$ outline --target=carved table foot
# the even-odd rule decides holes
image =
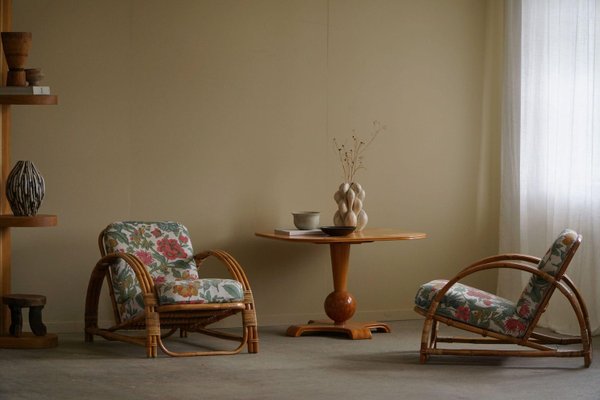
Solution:
[[[368,322],[364,323],[358,322],[352,322],[348,321],[342,324],[337,324],[331,321],[311,321],[304,325],[293,325],[288,328],[286,334],[288,336],[297,337],[307,333],[341,333],[347,335],[349,339],[355,340],[368,339],[372,339],[372,331],[389,333],[390,329],[387,324],[379,322]]]

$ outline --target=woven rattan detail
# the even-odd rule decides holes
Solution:
[[[147,293],[145,294],[144,295],[144,303],[146,307],[152,307],[157,305],[157,303],[156,296],[152,293]]]
[[[247,310],[243,312],[243,318],[245,327],[246,326],[257,326],[257,322],[256,313],[252,310]]]
[[[252,304],[254,303],[253,294],[251,290],[248,290],[244,291],[244,303],[248,304]]]
[[[151,312],[153,313],[148,313],[146,316],[146,328],[149,335],[159,335],[161,334],[160,327],[159,314],[155,312]]]

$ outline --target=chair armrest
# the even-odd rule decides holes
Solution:
[[[441,300],[446,293],[453,285],[467,276],[483,270],[498,269],[504,269],[502,268],[521,270],[538,276],[555,286],[561,286],[560,283],[555,278],[533,266],[517,262],[509,261],[491,261],[493,262],[483,263],[477,262],[459,272],[455,277],[448,281],[440,291],[436,295],[433,299],[427,313],[427,317],[432,317],[437,309]],[[491,257],[488,259],[493,259],[496,257]],[[503,256],[495,256],[499,258]],[[528,262],[528,260],[522,260]]]
[[[144,263],[139,259],[136,255],[128,253],[109,253],[100,260],[106,260],[109,264],[109,265],[120,259],[126,262],[129,267],[133,270],[140,284],[141,289],[145,293],[154,293],[154,282]]]
[[[235,258],[225,251],[221,250],[208,250],[194,255],[194,259],[199,267],[205,259],[212,256],[219,260],[228,270],[235,280],[239,281],[242,285],[245,291],[251,290],[249,282],[243,269],[240,265]]]
[[[133,270],[140,285],[145,301],[154,299],[154,301],[148,301],[147,307],[156,304],[156,295],[154,289],[154,283],[150,275],[142,261],[136,255],[125,253],[111,253],[102,257],[96,264],[91,274],[87,289],[85,311],[86,326],[97,328],[98,309],[99,301],[103,280],[107,275],[110,265],[121,259]]]
[[[515,253],[507,253],[505,254],[497,255],[481,259],[470,265],[462,270],[465,270],[478,265],[486,264],[499,261],[521,261],[533,264],[538,264],[541,260],[540,258],[533,256]]]

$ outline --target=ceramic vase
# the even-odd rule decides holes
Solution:
[[[359,183],[343,183],[334,195],[334,199],[338,205],[338,209],[334,216],[334,226],[355,226],[357,231],[361,230],[367,225],[368,217],[363,207],[365,196],[365,192]]]
[[[6,196],[14,216],[35,216],[44,198],[45,190],[45,184],[44,179],[31,161],[18,161],[13,168],[8,176],[6,184]]]

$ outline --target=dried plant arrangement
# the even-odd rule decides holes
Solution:
[[[337,152],[342,169],[344,181],[348,183],[354,182],[354,177],[358,171],[365,168],[363,161],[364,161],[364,153],[379,134],[381,132],[388,128],[377,120],[372,122],[373,130],[369,138],[363,140],[356,132],[354,129],[350,146],[345,143],[340,144],[336,138],[333,138],[333,143]]]

